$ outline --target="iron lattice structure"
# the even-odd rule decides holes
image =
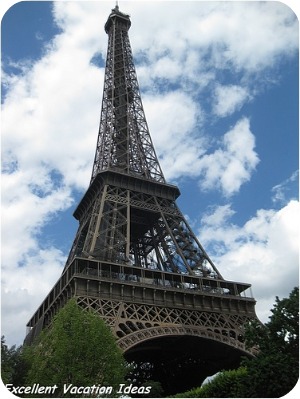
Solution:
[[[27,325],[29,331],[24,342],[31,343],[43,328],[50,324],[55,313],[72,297],[76,298],[79,305],[85,309],[96,311],[110,326],[128,360],[152,364],[152,378],[161,381],[166,393],[171,393],[197,385],[207,376],[221,369],[236,366],[242,355],[252,355],[252,351],[245,348],[243,337],[245,324],[256,318],[254,298],[249,293],[250,284],[228,281],[223,278],[201,245],[176,204],[176,200],[180,194],[178,187],[166,183],[152,143],[143,108],[128,35],[131,23],[128,15],[121,13],[117,5],[112,11],[105,25],[105,30],[108,35],[108,47],[100,125],[90,186],[73,214],[79,222],[79,227],[62,275]]]

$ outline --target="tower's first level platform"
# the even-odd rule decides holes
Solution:
[[[148,269],[122,264],[112,263],[77,257],[71,262],[58,281],[27,324],[27,335],[24,342],[31,343],[45,325],[50,324],[53,317],[70,297],[89,297],[137,303],[152,306],[205,311],[248,315],[250,318],[255,316],[255,301],[251,294],[249,284],[235,282],[212,278],[207,278],[182,274],[170,273],[154,269]],[[122,338],[125,334],[115,331],[117,337]]]

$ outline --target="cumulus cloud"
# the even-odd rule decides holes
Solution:
[[[182,84],[186,84],[186,77],[201,86],[202,75],[206,84],[213,81],[218,71],[232,69],[233,73],[242,72],[248,77],[255,73],[255,80],[258,85],[261,78],[257,73],[271,67],[282,57],[294,55],[298,45],[298,36],[296,31],[297,19],[288,7],[281,3],[255,2],[183,2],[172,2],[172,15],[170,19],[170,2],[139,2],[135,7],[127,3],[135,23],[131,31],[138,30],[143,31],[143,35],[136,37],[133,43],[134,49],[138,56],[140,51],[143,55],[144,64],[150,61],[149,74],[143,73],[143,85],[154,81],[161,72],[157,66],[162,57],[171,61],[180,60],[185,75],[182,80]],[[192,84],[189,89],[196,90]],[[145,15],[154,17],[145,19]],[[246,81],[251,84],[250,80]]]
[[[159,155],[160,162],[165,175],[167,179],[175,179],[182,176],[197,176],[198,172],[197,165],[201,156],[204,152],[205,144],[205,139],[199,132],[202,117],[201,108],[195,104],[189,96],[182,92],[178,91],[172,91],[166,94],[148,95],[143,96],[143,102],[147,111],[149,127],[152,134],[154,145]]]
[[[103,71],[90,64],[90,60],[98,48],[89,35],[68,24],[64,31],[47,44],[43,57],[38,60],[23,60],[14,66],[20,73],[14,75],[3,73],[3,83],[7,89],[2,108],[2,233],[2,326],[12,343],[20,343],[24,336],[24,327],[34,309],[38,306],[59,276],[67,255],[42,238],[42,233],[45,226],[56,217],[58,212],[66,211],[74,202],[74,191],[86,189],[89,181],[100,112],[100,88],[94,83],[103,81]],[[20,299],[22,306],[16,305],[12,314],[10,300],[14,297]],[[9,323],[12,316],[16,319],[15,323]]]
[[[244,118],[237,122],[235,126],[224,135],[220,147],[210,154],[204,154],[200,161],[200,169],[202,177],[200,184],[203,190],[207,190],[220,188],[225,196],[230,196],[239,191],[241,185],[249,180],[259,161],[258,155],[255,151],[255,138],[250,129],[250,123],[248,118]]]
[[[218,227],[224,225],[230,217],[234,215],[235,211],[232,209],[230,204],[220,206],[216,207],[213,206],[209,207],[209,212],[203,215],[202,220],[201,218],[202,223],[206,226]]]
[[[250,97],[247,89],[240,86],[234,85],[216,85],[214,96],[215,100],[213,104],[213,112],[218,116],[222,117],[230,115],[236,111],[240,110],[242,106]]]
[[[59,212],[66,210],[73,204],[70,189],[66,187],[57,187],[53,188],[54,183],[48,181],[48,176],[40,175],[36,180],[32,174],[18,170],[13,173],[8,175],[3,173],[2,178],[2,227],[5,232],[2,237],[2,247],[3,265],[23,265],[24,256],[37,249],[36,237],[47,222]]]
[[[221,5],[215,3],[215,12],[207,14],[203,20],[199,25],[199,32],[202,40],[215,47],[214,58],[216,65],[222,67],[230,65],[237,70],[245,69],[249,72],[260,70],[273,64],[277,57],[282,55],[282,46],[284,42],[286,46],[284,53],[289,54],[293,49],[296,44],[297,38],[293,33],[293,20],[295,23],[295,15],[291,13],[289,8],[278,3],[271,6],[267,3],[260,2],[255,4],[251,2],[246,3],[240,2],[236,2],[232,5],[229,3],[225,2]],[[274,29],[278,37],[274,42]],[[244,16],[241,18],[237,18],[238,14]],[[253,29],[254,23],[255,20],[255,29]]]
[[[299,202],[295,200],[290,200],[287,205],[278,210],[272,209],[261,209],[257,211],[255,216],[249,219],[242,227],[229,222],[234,212],[230,205],[212,207],[209,213],[203,216],[201,230],[199,234],[199,239],[207,248],[218,268],[225,278],[251,283],[253,288],[253,294],[257,301],[257,314],[265,323],[270,315],[269,311],[273,306],[276,296],[282,297],[287,296],[294,286],[298,285],[299,235]]]
[[[21,344],[26,334],[25,326],[34,312],[47,294],[50,291],[60,275],[65,261],[65,255],[55,247],[49,247],[46,249],[42,249],[35,245],[23,255],[22,267],[17,267],[16,263],[2,264],[1,273],[2,280],[1,293],[1,304],[2,332],[6,336],[8,345],[17,344]]]

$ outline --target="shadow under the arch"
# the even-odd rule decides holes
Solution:
[[[222,370],[235,368],[239,366],[242,356],[246,356],[248,353],[224,343],[215,340],[194,336],[184,335],[172,336],[155,337],[141,342],[128,349],[124,354],[127,361],[135,365],[135,371],[137,378],[141,379],[157,381],[161,383],[165,396],[171,395],[182,392],[201,385],[205,378],[214,374]]]

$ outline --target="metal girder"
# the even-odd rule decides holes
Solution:
[[[109,178],[103,177],[102,182],[98,187],[98,192],[93,187],[93,192],[90,196],[90,202],[85,201],[87,209],[83,211],[80,221],[80,226],[69,257],[69,263],[76,256],[81,256],[93,259],[117,262],[129,263],[133,265],[146,268],[157,269],[170,272],[195,275],[212,278],[223,278],[199,242],[173,199],[157,196],[156,191],[164,192],[155,188],[155,186],[148,187],[141,185],[139,191],[131,189],[130,181],[123,180],[122,187],[108,183],[112,180],[118,182],[118,172],[111,172]],[[116,176],[112,179],[112,173]]]

